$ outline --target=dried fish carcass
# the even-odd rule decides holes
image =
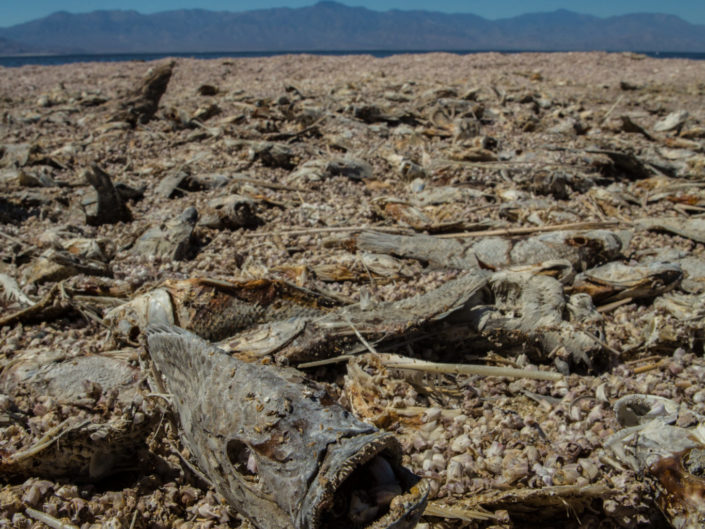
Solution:
[[[649,395],[634,394],[623,397],[614,404],[615,415],[623,429],[614,434],[606,441],[605,446],[622,462],[638,472],[643,472],[651,478],[652,487],[656,493],[658,506],[675,529],[692,529],[701,528],[705,522],[705,504],[703,500],[705,493],[705,417],[693,412],[686,407],[666,398]],[[681,424],[694,424],[683,428]]]
[[[529,265],[551,260],[566,259],[578,271],[615,258],[628,243],[629,233],[604,230],[591,230],[586,232],[568,231],[559,231],[537,235],[521,240],[514,240],[507,238],[488,236],[474,242],[463,242],[453,239],[442,239],[425,235],[404,236],[370,231],[362,232],[357,239],[357,249],[377,253],[383,253],[425,261],[435,266],[471,270],[483,267],[493,269],[501,269],[513,265]]]
[[[132,253],[158,257],[171,260],[185,260],[193,256],[196,249],[193,231],[198,218],[198,211],[192,207],[188,207],[177,217],[169,220],[162,225],[149,228],[139,237],[132,249]]]
[[[255,228],[263,222],[256,216],[256,205],[255,201],[248,197],[234,194],[222,197],[219,197],[209,201],[206,211],[199,223],[202,226],[217,229],[230,229],[232,230],[241,228],[250,229]]]
[[[145,440],[153,427],[151,409],[140,394],[139,386],[142,379],[140,370],[127,362],[123,353],[112,355],[85,355],[69,358],[60,353],[49,352],[17,359],[0,377],[0,391],[8,397],[18,409],[17,416],[18,426],[23,423],[29,425],[28,431],[19,436],[19,443],[10,451],[11,444],[5,445],[0,463],[0,470],[4,476],[21,476],[68,477],[83,481],[95,481],[121,470],[134,467],[139,457],[140,447],[146,452]],[[39,439],[33,439],[35,429],[42,433]],[[86,409],[94,409],[94,413],[78,412]],[[62,421],[65,414],[70,415]]]
[[[428,486],[401,465],[401,449],[395,437],[355,419],[322,389],[295,370],[240,362],[194,335],[176,327],[159,325],[148,328],[148,347],[158,378],[154,381],[172,394],[181,425],[181,439],[205,474],[228,502],[260,528],[330,529],[349,526],[376,528],[414,528],[425,506]]]
[[[607,303],[628,298],[636,299],[643,298],[652,298],[669,291],[676,287],[681,281],[683,273],[679,265],[671,263],[653,263],[646,265],[635,265],[631,266],[615,261],[587,271],[577,276],[573,286],[573,291],[587,293],[597,302]]]
[[[134,338],[151,323],[165,323],[178,325],[210,340],[221,340],[258,323],[291,317],[318,316],[335,304],[330,298],[282,281],[262,280],[232,282],[202,278],[184,280],[167,280],[160,287],[139,296],[107,313],[104,318],[108,326],[122,338]]]

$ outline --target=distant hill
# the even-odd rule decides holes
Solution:
[[[23,54],[36,53],[40,51],[36,48],[10,40],[4,38],[0,38],[0,55],[18,55]]]
[[[373,50],[612,50],[705,52],[705,25],[693,25],[675,16],[659,14],[635,14],[606,18],[584,15],[564,10],[547,13],[538,13],[497,20],[488,20],[472,14],[449,14],[426,11],[377,11],[325,1],[309,7],[268,9],[242,12],[216,12],[204,10],[178,10],[146,15],[133,11],[99,11],[83,14],[58,12],[46,17],[0,30],[0,38],[8,39],[28,48],[50,52],[103,53],[239,51]],[[7,49],[4,40],[0,42],[0,53]]]

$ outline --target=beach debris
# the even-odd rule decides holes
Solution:
[[[638,219],[635,223],[637,229],[666,232],[688,238],[698,242],[705,242],[705,219],[699,218],[662,217],[660,218],[648,218]]]
[[[581,292],[589,294],[596,303],[604,304],[627,298],[636,299],[656,297],[675,288],[680,282],[684,273],[679,265],[671,263],[651,263],[647,265],[628,265],[614,261],[598,267],[587,270],[576,277],[572,287],[573,292]]]
[[[678,132],[682,127],[690,115],[686,110],[682,110],[669,113],[668,115],[654,124],[653,130],[657,132],[667,132],[674,131]]]
[[[354,180],[361,180],[370,179],[374,173],[369,163],[362,160],[350,157],[341,157],[330,159],[314,159],[303,164],[287,177],[287,182],[292,183],[298,183],[320,181],[337,176],[344,176]]]
[[[175,61],[170,62],[151,68],[130,95],[116,103],[117,108],[110,114],[109,121],[116,122],[127,122],[134,128],[138,123],[143,124],[148,123],[153,117],[157,110],[161,97],[165,92],[172,75]]]
[[[192,176],[189,168],[181,168],[172,172],[166,176],[160,181],[155,190],[157,194],[166,198],[174,198],[182,195],[186,192],[202,191],[205,187],[198,180]]]
[[[449,221],[437,220],[432,218],[419,208],[407,202],[391,197],[383,197],[376,198],[372,201],[375,210],[381,217],[390,219],[400,223],[411,227],[417,231],[426,231],[433,233],[455,229],[462,228],[463,224],[461,221]]]
[[[141,445],[145,454],[144,441],[154,426],[148,423],[143,413],[137,412],[124,416],[115,416],[107,420],[92,420],[73,417],[46,431],[36,443],[24,449],[19,449],[0,459],[0,468],[4,476],[16,478],[20,477],[37,476],[52,478],[70,478],[79,482],[98,481],[112,474],[125,470],[133,470],[139,463],[139,449]]]
[[[241,445],[216,437],[186,447],[167,407],[184,416],[209,398],[203,422],[227,419],[253,439],[279,418],[266,412],[287,407],[275,390],[239,399],[254,419],[235,424],[228,409],[217,408],[228,386],[192,387],[182,405],[151,372],[144,331],[153,323],[184,327],[252,368],[246,383],[257,393],[261,367],[299,381],[296,397],[322,409],[338,403],[375,435],[394,436],[405,467],[424,479],[429,499],[418,529],[559,526],[633,529],[668,525],[655,500],[662,486],[649,465],[633,466],[653,437],[636,432],[614,445],[634,461],[618,456],[604,444],[620,427],[609,405],[630,393],[658,395],[678,404],[681,414],[663,427],[683,428],[695,440],[705,405],[705,229],[703,64],[630,55],[578,54],[433,54],[388,57],[281,57],[203,60],[177,59],[161,99],[147,97],[136,63],[113,62],[29,67],[0,79],[0,417],[0,526],[23,528],[39,525],[116,528],[253,526],[220,496],[199,460],[232,466],[269,516],[268,527],[304,527],[291,516],[315,511],[316,498],[286,510],[272,498],[298,501],[275,475],[264,488],[258,450],[276,453],[277,443]],[[384,448],[339,487],[319,525],[362,528],[369,518],[398,511],[400,481]],[[671,474],[699,487],[698,448],[693,448]],[[288,427],[293,436],[318,435],[334,451],[356,438]],[[305,462],[317,471],[323,462],[300,446],[290,461]],[[96,163],[105,174],[95,190],[81,175]],[[204,365],[191,371],[205,381],[228,374],[209,372]],[[313,472],[302,491],[323,487]],[[622,92],[620,77],[640,89]],[[155,72],[170,59],[143,65]]]
[[[105,224],[112,224],[120,222],[128,222],[132,220],[132,215],[121,195],[113,184],[110,175],[97,165],[93,164],[89,169],[84,170],[82,175],[86,182],[94,188],[97,194],[97,198],[94,204],[89,206],[86,210],[86,220],[87,224],[95,226]]]
[[[278,167],[291,170],[295,165],[295,155],[291,148],[284,144],[271,142],[259,142],[251,145],[248,151],[248,156],[250,161],[260,161],[265,167]]]
[[[602,347],[594,335],[601,335],[600,318],[592,304],[575,302],[567,307],[561,281],[542,274],[553,266],[558,277],[562,277],[561,265],[550,265],[521,270],[512,270],[490,274],[478,270],[451,281],[429,292],[401,300],[371,306],[355,305],[335,309],[325,298],[286,283],[263,280],[246,283],[233,283],[203,280],[168,282],[163,286],[109,312],[104,319],[119,335],[133,338],[150,323],[177,324],[207,339],[221,341],[221,348],[245,356],[267,354],[284,363],[305,362],[329,358],[354,347],[360,333],[380,347],[411,336],[432,337],[440,343],[471,343],[479,350],[488,349],[496,339],[505,343],[504,354],[512,355],[519,351],[533,355],[540,362],[548,362],[548,353],[562,351],[566,365],[592,365]],[[575,324],[564,318],[573,309]]]
[[[317,316],[337,303],[330,298],[287,282],[264,279],[238,282],[196,278],[185,280],[168,280],[161,286],[109,311],[105,316],[106,323],[123,337],[135,337],[153,323],[166,323],[178,325],[208,340],[222,340],[258,323],[307,316]]]
[[[214,96],[218,94],[220,90],[216,86],[209,84],[203,84],[198,87],[197,91],[199,95],[206,96]]]
[[[13,144],[6,144],[0,145],[0,168],[14,168],[27,166],[32,164],[34,159],[36,159],[41,152],[40,146],[34,143],[17,143]]]
[[[156,372],[154,384],[172,395],[175,414],[179,416],[181,441],[219,493],[223,495],[231,506],[246,517],[258,528],[281,527],[301,529],[324,529],[345,526],[412,529],[426,506],[428,485],[401,465],[401,448],[396,438],[354,418],[320,386],[291,369],[241,362],[194,335],[174,326],[150,326],[147,331],[148,350]]]
[[[53,478],[68,478],[85,481],[96,481],[116,472],[134,467],[137,463],[140,447],[146,452],[144,440],[154,426],[150,424],[151,412],[139,392],[139,384],[142,379],[141,371],[117,355],[88,355],[69,357],[60,352],[46,352],[34,357],[20,359],[4,370],[0,379],[0,392],[12,397],[25,421],[34,422],[34,427],[44,429],[40,438],[29,446],[15,446],[13,450],[4,449],[0,465],[3,475],[16,477],[39,476]],[[69,412],[69,407],[77,410],[82,408],[95,409],[92,414]],[[30,411],[24,403],[43,402]],[[25,442],[32,437],[27,431],[22,437]]]
[[[235,230],[241,228],[252,229],[257,227],[264,222],[256,216],[257,203],[251,198],[235,194],[210,200],[203,215],[198,224],[210,228]]]
[[[26,283],[35,283],[56,282],[80,274],[113,277],[109,264],[102,260],[88,258],[65,250],[47,249],[22,272]]]
[[[703,473],[703,455],[705,451],[705,417],[669,399],[652,395],[635,394],[622,397],[614,405],[614,413],[623,429],[614,434],[605,441],[605,448],[611,451],[619,461],[637,472],[645,474],[656,494],[657,504],[674,529],[695,529],[701,527],[705,516],[705,506],[701,500],[705,487],[705,477]]]
[[[193,231],[198,219],[198,213],[194,207],[187,207],[178,217],[171,219],[160,225],[151,227],[137,239],[131,251],[135,254],[145,255],[168,260],[185,260],[192,258],[197,249]]]
[[[16,202],[5,197],[0,197],[0,223],[5,224],[20,224],[31,215],[31,211]]]
[[[363,232],[357,238],[356,244],[358,249],[364,251],[390,254],[400,257],[417,259],[439,267],[470,270],[482,268],[501,269],[513,265],[527,265],[562,259],[567,260],[578,272],[601,262],[608,261],[619,255],[628,242],[629,237],[627,233],[604,230],[576,231],[560,231],[536,235],[522,240],[491,236],[483,237],[478,241],[467,242],[451,239],[442,239],[425,235],[417,235],[409,236],[370,231]]]

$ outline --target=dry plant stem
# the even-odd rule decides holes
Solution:
[[[567,230],[588,230],[608,228],[617,226],[620,223],[616,221],[608,221],[604,222],[585,222],[571,223],[556,225],[527,227],[504,229],[474,231],[450,234],[435,235],[439,238],[467,238],[478,237],[501,236],[528,235],[535,233],[540,233]]]
[[[538,371],[492,366],[486,366],[463,364],[443,364],[423,361],[401,357],[392,356],[382,358],[382,362],[386,367],[396,369],[405,369],[421,371],[432,373],[457,374],[521,378],[554,381],[558,381],[564,378],[561,374],[552,372]]]
[[[0,318],[0,327],[7,325],[11,325],[15,323],[24,321],[35,316],[45,308],[51,305],[55,298],[58,290],[58,285],[54,285],[46,295],[39,301],[33,305],[2,318]]]
[[[30,507],[27,507],[25,510],[26,514],[33,519],[45,524],[53,529],[78,529],[78,527],[72,524],[65,523],[43,512],[37,510]]]
[[[621,358],[623,353],[619,350],[613,347],[591,334],[586,332],[585,335],[587,336],[600,346]]]
[[[345,362],[349,360],[355,356],[351,354],[346,354],[321,360],[302,363],[296,365],[297,369],[302,369],[318,367],[329,365],[337,363]]]
[[[633,370],[634,374],[639,374],[660,368],[661,367],[667,363],[665,360],[661,360],[661,361],[650,364],[636,368]]]
[[[658,355],[652,355],[650,356],[636,359],[628,361],[625,362],[625,365],[633,365],[648,362],[652,362],[658,360],[662,360],[663,358],[662,356]]]
[[[424,516],[430,516],[448,519],[456,519],[471,523],[478,520],[486,521],[495,519],[495,517],[492,513],[475,510],[466,509],[458,506],[453,506],[443,505],[437,502],[433,502],[428,504],[424,512]]]
[[[354,227],[336,227],[314,228],[306,228],[257,233],[248,233],[243,236],[249,238],[270,237],[284,235],[304,235],[320,233],[355,232],[360,232],[371,229],[384,232],[399,234],[408,234],[412,233],[410,230],[402,228],[381,227],[369,226],[358,226]]]
[[[614,110],[619,104],[622,100],[624,95],[620,95],[615,102],[605,114],[603,118],[602,123],[604,123]]]
[[[2,231],[0,231],[0,236],[7,239],[8,240],[17,244],[18,244],[24,248],[31,247],[31,246],[14,237],[7,234]]]
[[[366,348],[373,354],[377,354],[377,352],[362,335],[354,325],[350,319],[347,314],[343,314],[343,317],[350,326],[354,332],[357,337]]]

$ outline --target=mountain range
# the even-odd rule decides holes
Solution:
[[[97,11],[81,14],[57,12],[46,17],[0,29],[0,54],[37,53],[97,53],[267,51],[404,50],[508,50],[565,51],[606,50],[705,52],[705,25],[694,25],[672,15],[640,13],[604,18],[563,10],[490,20],[471,14],[449,14],[437,12],[392,10],[383,12],[326,1],[308,7],[264,9],[240,12],[219,12],[197,9],[169,11],[146,15],[126,10]]]

